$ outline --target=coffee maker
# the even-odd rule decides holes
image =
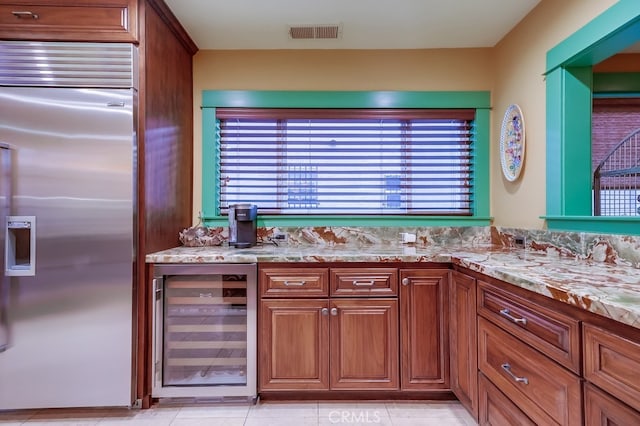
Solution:
[[[228,216],[229,220],[229,245],[238,248],[248,248],[254,246],[257,240],[257,206],[250,204],[237,204],[229,206]]]

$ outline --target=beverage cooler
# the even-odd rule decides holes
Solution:
[[[256,348],[257,268],[255,264],[154,264],[154,300],[153,379],[152,396],[159,398],[191,398],[246,397],[256,402]]]

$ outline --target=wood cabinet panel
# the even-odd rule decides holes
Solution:
[[[478,423],[481,426],[535,426],[535,423],[528,418],[519,408],[496,387],[481,373],[478,373],[479,414]]]
[[[260,296],[265,297],[327,297],[329,293],[329,272],[328,268],[259,268],[259,276]]]
[[[331,335],[330,339],[331,389],[397,389],[399,384],[398,373],[398,305],[395,299],[343,299],[331,301]]]
[[[524,343],[483,318],[478,318],[478,362],[480,371],[489,379],[533,420],[541,424],[582,425],[582,413],[581,402],[582,398],[580,378],[562,367]]]
[[[580,375],[580,328],[578,320],[535,303],[505,292],[483,281],[478,281],[478,314],[490,320],[574,372]]]
[[[396,296],[398,291],[398,284],[397,269],[393,268],[331,268],[331,296],[354,296],[358,295],[367,296],[380,296],[389,297]]]
[[[448,312],[448,289],[449,269],[400,269],[400,306],[401,369],[402,373],[401,384],[403,390],[420,390],[449,389]]]
[[[13,0],[0,6],[0,38],[6,39],[35,40],[46,41],[50,40],[73,41],[105,41],[134,42],[138,40],[137,21],[138,0],[79,0],[35,1]]]
[[[293,390],[304,389],[325,390],[329,388],[329,313],[327,300],[262,300],[260,304],[259,339],[259,390]]]
[[[586,382],[584,391],[585,419],[585,426],[617,426],[636,425],[640,424],[640,413],[590,384]]]
[[[583,324],[584,348],[584,378],[629,405],[635,409],[640,411],[640,342],[627,339],[613,334],[600,328],[587,324]]]
[[[450,314],[449,325],[450,376],[452,390],[459,400],[476,419],[478,419],[478,403],[477,330],[476,297],[476,279],[453,270],[451,276],[449,290],[449,310]]]

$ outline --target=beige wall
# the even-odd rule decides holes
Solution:
[[[194,224],[200,208],[202,195],[201,166],[202,125],[200,110],[203,90],[381,90],[417,91],[478,90],[491,91],[493,83],[493,66],[491,60],[491,49],[445,49],[439,50],[369,50],[358,51],[334,50],[220,51],[199,51],[194,58],[194,90],[195,114],[194,127]]]
[[[523,21],[494,48],[480,49],[390,50],[281,50],[259,51],[199,51],[194,58],[194,127],[194,224],[201,205],[202,182],[201,164],[202,126],[200,110],[202,90],[475,90],[488,90],[492,92],[491,182],[492,212],[497,226],[541,228],[544,222],[538,218],[545,213],[545,87],[543,75],[547,51],[614,3],[614,0],[544,0]],[[518,103],[522,108],[526,125],[526,160],[520,179],[511,184],[502,178],[498,151],[500,126],[505,108],[512,103]]]
[[[615,3],[615,0],[543,0],[529,15],[495,47],[495,84],[492,100],[493,112],[491,165],[491,212],[494,217],[494,224],[498,226],[532,228],[542,228],[545,224],[539,217],[546,213],[546,184],[545,85],[544,76],[546,61],[546,52]],[[526,129],[525,165],[518,180],[510,182],[503,178],[500,165],[499,142],[502,118],[508,104],[517,103],[522,108]]]

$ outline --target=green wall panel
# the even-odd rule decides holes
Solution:
[[[640,0],[620,0],[593,20],[547,52],[547,73],[558,67],[575,66],[591,66],[628,47],[638,41],[640,32]]]
[[[640,235],[640,217],[592,217],[591,195],[592,189],[591,178],[591,111],[594,92],[606,92],[615,93],[619,96],[632,95],[639,90],[638,73],[628,73],[624,75],[593,75],[592,66],[640,40],[640,0],[621,0],[606,11],[552,49],[547,54],[546,90],[547,180],[546,184],[547,206],[546,220],[548,229]]]
[[[575,216],[580,215],[592,215],[591,166],[591,106],[592,102],[591,91],[592,70],[590,66],[582,68],[569,68],[563,69],[564,86],[565,94],[562,113],[564,123],[562,129],[564,143],[561,163],[562,177],[561,181],[564,188],[562,210],[562,214]]]

